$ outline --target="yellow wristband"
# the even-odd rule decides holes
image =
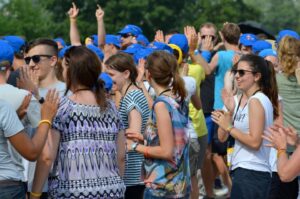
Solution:
[[[30,196],[31,195],[34,197],[39,197],[43,194],[41,193],[30,192]]]
[[[277,157],[278,159],[281,155],[282,154],[286,154],[286,149],[278,149],[277,152]]]
[[[45,123],[49,124],[50,128],[52,124],[51,121],[47,120],[41,120],[39,123],[39,125],[43,123]]]
[[[226,129],[226,130],[229,134],[230,132],[234,127],[231,125],[229,125]]]

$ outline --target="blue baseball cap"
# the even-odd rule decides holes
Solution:
[[[266,49],[262,50],[260,53],[259,51],[259,56],[263,57],[264,58],[268,56],[272,56],[277,57],[277,52],[275,50],[271,49]]]
[[[189,49],[188,41],[185,35],[183,34],[174,34],[169,40],[169,44],[173,44],[177,45],[181,49],[184,54],[187,54]]]
[[[90,44],[86,46],[87,48],[91,50],[98,56],[101,61],[104,59],[104,55],[102,51],[97,47],[94,45]]]
[[[152,48],[144,48],[140,50],[135,53],[133,57],[136,64],[138,63],[139,59],[146,59],[153,51],[154,53],[154,49]]]
[[[103,72],[102,72],[99,77],[100,78],[104,81],[105,85],[104,86],[107,92],[109,92],[112,88],[113,84],[113,80],[112,79],[107,73]]]
[[[55,38],[54,41],[59,43],[64,47],[66,47],[66,45],[65,41],[61,38]]]
[[[136,53],[138,51],[144,48],[141,44],[132,44],[129,46],[124,50],[122,51],[124,52],[132,55]]]
[[[144,46],[148,46],[149,45],[149,41],[146,36],[142,35],[144,34],[139,34],[136,39],[138,42],[140,44]]]
[[[4,35],[3,40],[7,41],[9,45],[13,48],[14,52],[15,53],[19,53],[22,49],[22,48],[25,44],[25,40],[22,38],[18,36],[5,36]]]
[[[252,45],[252,49],[253,53],[258,53],[263,50],[265,49],[269,49],[272,48],[272,44],[264,40],[259,40],[253,43],[255,44]]]
[[[142,29],[139,27],[135,25],[129,24],[125,26],[122,30],[118,32],[118,34],[122,35],[130,33],[131,34],[134,36],[139,36],[137,35],[142,34]]]
[[[257,37],[253,34],[247,33],[246,34],[242,34],[240,37],[239,43],[243,45],[244,46],[252,46],[254,43],[255,42],[257,41]]]
[[[108,44],[112,44],[119,48],[121,47],[120,40],[120,38],[118,36],[114,35],[107,34],[105,38],[105,43]]]
[[[98,35],[94,34],[95,35],[91,35],[90,37],[92,40],[92,42],[94,46],[98,46]]]
[[[11,65],[13,63],[14,55],[14,50],[12,46],[7,43],[9,42],[2,40],[0,40],[0,62],[4,61],[8,61]]]
[[[158,50],[163,50],[168,52],[172,54],[173,54],[173,49],[168,45],[164,43],[160,42],[153,42],[148,46],[151,48],[155,51]]]
[[[278,34],[278,35],[276,39],[276,43],[279,44],[279,43],[283,37],[288,36],[294,37],[295,38],[299,40],[300,40],[300,37],[298,33],[292,30],[291,30],[285,29],[287,30],[281,30]]]
[[[63,59],[64,56],[67,50],[73,46],[65,46],[65,47],[59,50],[58,54],[58,58]]]

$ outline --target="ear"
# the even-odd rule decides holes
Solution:
[[[58,59],[58,57],[56,56],[52,56],[51,59],[51,66],[53,66],[53,67],[57,65]]]
[[[255,79],[254,78],[255,82],[258,82],[261,78],[262,77],[261,73],[257,73],[254,75]]]
[[[126,70],[123,72],[125,79],[129,79],[130,75],[130,71],[128,70]]]

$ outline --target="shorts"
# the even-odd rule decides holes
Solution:
[[[205,114],[205,118],[208,134],[208,144],[211,144],[213,138],[214,132],[214,123],[211,118],[211,114]]]
[[[190,139],[189,154],[190,170],[191,177],[192,176],[196,175],[197,171],[199,168],[199,163],[200,155],[199,157],[200,150],[200,146],[199,142],[197,138],[192,138]]]
[[[214,134],[212,140],[212,153],[217,154],[221,156],[225,156],[227,153],[227,148],[228,144],[227,141],[223,142],[220,142],[218,138],[218,125],[216,124],[214,124]]]

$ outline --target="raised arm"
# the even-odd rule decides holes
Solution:
[[[69,17],[70,21],[70,37],[71,45],[74,46],[80,46],[82,45],[80,41],[80,36],[77,25],[77,18],[79,11],[79,9],[77,8],[75,3],[73,1],[72,6],[68,12]]]
[[[97,26],[98,42],[98,47],[102,49],[103,50],[105,43],[105,33],[106,35],[104,21],[103,17],[104,19],[104,14],[105,14],[103,10],[100,6],[100,5],[97,4],[98,9],[97,9],[95,14],[96,16],[97,22]]]

